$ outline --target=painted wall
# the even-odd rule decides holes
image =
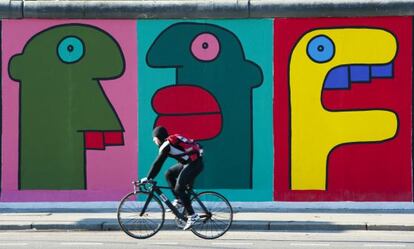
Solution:
[[[412,128],[412,22],[412,17],[206,20],[1,20],[2,88],[2,152],[0,201],[102,201],[119,200],[130,188],[131,181],[145,176],[157,154],[157,148],[152,142],[151,131],[154,126],[163,125],[172,133],[178,133],[198,140],[205,150],[205,169],[197,179],[197,189],[215,189],[234,201],[413,201]],[[157,179],[164,185],[164,171],[176,162],[168,159]]]
[[[275,126],[275,200],[333,201],[412,201],[412,153],[411,140],[412,122],[411,118],[412,106],[412,19],[408,17],[397,18],[313,19],[309,20],[299,19],[280,20],[275,22],[275,99],[274,104]]]
[[[129,190],[131,180],[137,177],[137,69],[132,66],[137,64],[136,52],[137,48],[134,30],[136,21],[91,21],[3,20],[2,25],[2,177],[1,201],[82,201],[115,200]]]

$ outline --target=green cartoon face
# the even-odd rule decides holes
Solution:
[[[171,133],[179,133],[200,140],[207,153],[204,157],[207,165],[198,182],[199,186],[207,188],[252,188],[252,89],[262,86],[263,76],[261,67],[254,62],[249,60],[245,56],[241,42],[233,32],[217,25],[197,23],[177,23],[170,26],[160,33],[148,50],[146,59],[149,66],[155,68],[176,68],[176,84],[159,89],[153,96],[152,103],[154,110],[158,115],[154,125],[164,125]],[[221,175],[231,175],[233,171],[238,171],[238,177],[228,178]],[[238,155],[230,160],[228,155]]]
[[[65,25],[44,31],[33,37],[26,45],[22,54],[13,57],[10,63],[10,74],[13,79],[21,82],[22,88],[26,90],[23,101],[38,102],[39,98],[44,99],[43,103],[47,105],[52,104],[59,113],[66,106],[72,110],[70,121],[76,130],[121,130],[121,125],[96,80],[116,78],[123,74],[124,68],[124,61],[121,50],[112,37],[102,31],[92,27],[80,25]]]
[[[72,189],[85,188],[85,170],[84,149],[104,149],[106,145],[122,144],[122,125],[98,80],[119,78],[124,72],[125,64],[122,52],[116,41],[107,33],[95,27],[84,25],[63,25],[51,28],[41,32],[28,41],[22,53],[14,56],[10,61],[9,72],[12,79],[20,82],[20,127],[20,145],[21,149],[20,160],[20,187],[24,189]],[[112,133],[111,138],[117,132],[115,141],[105,141],[105,134],[108,130]]]

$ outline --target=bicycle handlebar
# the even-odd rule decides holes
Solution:
[[[131,183],[135,186],[138,186],[144,184],[150,184],[155,185],[156,183],[157,182],[151,179],[147,179],[149,180],[143,181],[140,180],[134,181]]]

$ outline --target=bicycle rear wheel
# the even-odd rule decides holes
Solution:
[[[231,206],[227,199],[219,193],[211,191],[208,191],[197,194],[192,200],[192,205],[194,209],[195,213],[199,215],[201,219],[192,226],[192,232],[199,237],[205,239],[215,239],[225,234],[229,229],[232,223],[233,219],[233,211]]]
[[[122,230],[128,235],[137,239],[146,239],[156,234],[161,228],[164,222],[165,216],[165,210],[159,199],[153,195],[149,201],[145,211],[141,216],[141,213],[147,200],[148,202],[149,193],[139,191],[135,193],[133,192],[125,196],[121,201],[118,208],[117,215],[118,222]]]

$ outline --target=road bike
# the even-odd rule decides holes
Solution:
[[[117,212],[117,216],[118,222],[122,230],[128,235],[137,239],[146,239],[156,234],[163,226],[165,219],[165,209],[163,203],[170,209],[175,216],[175,223],[178,228],[183,228],[187,220],[187,215],[183,207],[177,209],[162,191],[162,189],[171,189],[170,187],[158,186],[156,181],[148,180],[144,182],[136,181],[132,182],[134,190],[123,198],[120,202]],[[223,235],[228,231],[232,224],[233,218],[233,210],[228,200],[222,195],[213,191],[207,191],[196,193],[188,184],[185,189],[190,196],[191,202],[195,212],[200,216],[200,220],[193,225],[191,231],[197,236],[204,239],[215,239]]]

